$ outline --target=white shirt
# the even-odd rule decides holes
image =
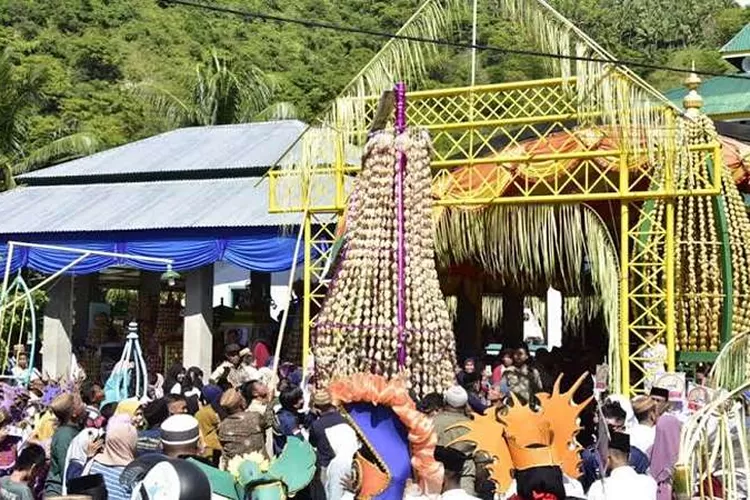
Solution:
[[[260,381],[260,376],[259,372],[253,365],[243,363],[241,367],[244,372],[245,378],[249,381]]]
[[[656,500],[657,485],[654,479],[650,476],[637,474],[630,466],[624,466],[614,469],[609,476],[603,480],[596,481],[591,487],[588,493],[588,500]]]
[[[647,454],[653,445],[655,438],[655,427],[644,425],[639,423],[630,430],[630,442],[631,446],[635,447]]]
[[[12,368],[11,372],[13,377],[18,380],[24,380],[29,374],[29,381],[33,381],[42,377],[37,369],[32,369],[30,375],[28,368],[23,369],[16,365]]]
[[[460,489],[454,489],[443,492],[440,498],[444,500],[469,500],[474,499],[479,500],[477,497],[467,494],[464,490]]]

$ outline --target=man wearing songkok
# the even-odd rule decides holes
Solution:
[[[162,450],[164,454],[172,458],[182,458],[200,456],[200,442],[199,423],[194,417],[184,414],[170,416],[162,423],[160,431]]]
[[[465,461],[461,482],[461,488],[469,495],[475,495],[476,465],[473,458],[475,446],[468,442],[458,440],[468,432],[466,428],[457,425],[470,420],[467,406],[469,397],[467,391],[462,387],[455,385],[446,390],[443,395],[445,403],[444,407],[434,418],[434,424],[439,446],[449,446],[472,458]]]
[[[588,493],[588,500],[656,500],[657,485],[653,478],[647,475],[637,474],[635,470],[629,466],[630,440],[629,435],[619,432],[611,432],[606,467],[609,472],[609,476],[594,483]]]
[[[645,396],[639,396],[632,401],[633,409],[638,422],[630,431],[630,435],[631,447],[636,448],[648,455],[655,439],[655,426],[657,418],[657,404],[651,397]]]
[[[657,408],[657,418],[666,412],[669,408],[669,390],[664,388],[658,387],[652,387],[650,393],[650,397],[656,402]]]
[[[462,475],[465,463],[472,458],[459,451],[449,447],[438,446],[435,450],[435,459],[443,465],[444,469],[444,476],[442,494],[440,498],[446,500],[470,500],[479,498],[465,492],[461,486]]]

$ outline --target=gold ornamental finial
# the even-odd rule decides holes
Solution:
[[[701,78],[695,73],[695,63],[693,60],[692,65],[692,71],[685,80],[684,84],[688,91],[688,92],[683,99],[683,105],[687,113],[690,114],[695,113],[702,108],[704,103],[703,99],[698,92],[698,89],[702,82]]]

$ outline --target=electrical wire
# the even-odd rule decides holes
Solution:
[[[746,76],[735,74],[730,74],[685,68],[652,64],[629,60],[615,59],[605,59],[592,57],[557,54],[538,51],[506,48],[484,44],[467,43],[385,32],[318,21],[289,18],[277,15],[258,12],[248,11],[191,0],[158,0],[160,5],[180,5],[219,13],[236,15],[248,19],[254,19],[285,24],[293,24],[309,28],[322,29],[345,33],[364,35],[380,38],[401,40],[469,50],[476,50],[526,56],[608,64],[654,70],[660,70],[681,73],[694,73],[698,75],[716,77],[722,77],[747,80]]]

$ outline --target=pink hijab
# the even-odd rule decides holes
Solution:
[[[93,458],[95,461],[107,466],[125,467],[131,463],[135,458],[138,434],[136,429],[132,424],[128,415],[116,415],[110,421],[107,429],[104,448],[102,452]]]
[[[656,424],[655,437],[654,443],[651,449],[650,464],[650,474],[656,481],[658,485],[657,500],[672,500],[672,478],[674,471],[674,467],[677,462],[680,444],[680,437],[682,424],[676,417],[667,414],[660,417]]]

